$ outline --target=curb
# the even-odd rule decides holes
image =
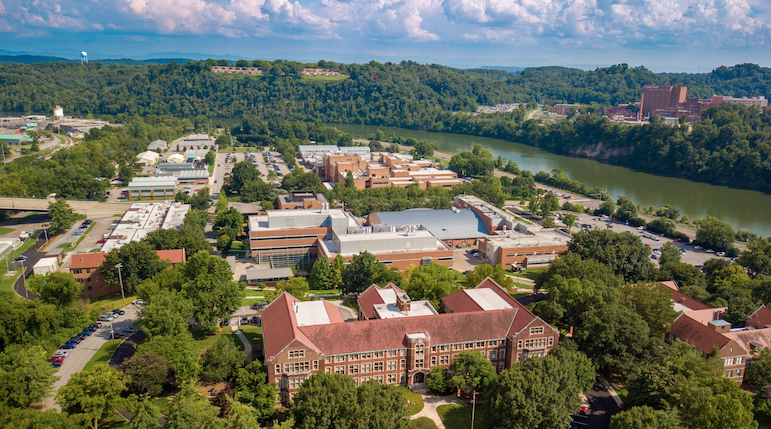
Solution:
[[[598,378],[603,387],[607,389],[612,398],[620,408],[623,408],[623,403],[621,399],[615,390],[604,378],[604,377],[599,376]]]

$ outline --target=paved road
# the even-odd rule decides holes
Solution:
[[[45,252],[38,252],[38,248],[46,241],[43,240],[38,240],[32,247],[22,254],[28,258],[23,262],[24,274],[18,278],[14,285],[14,289],[18,295],[29,299],[33,299],[36,297],[27,291],[25,286],[26,284],[26,280],[33,272],[33,267],[41,258],[45,256]]]
[[[593,429],[608,429],[611,417],[622,410],[617,404],[608,391],[598,382],[590,391],[586,392],[586,396],[589,402],[590,408],[586,426],[578,426],[582,428]]]
[[[97,330],[94,334],[84,340],[74,349],[64,350],[70,353],[62,365],[54,375],[61,377],[55,382],[50,396],[45,399],[44,404],[44,409],[54,408],[59,409],[61,408],[55,403],[54,398],[59,388],[67,383],[73,373],[80,372],[99,349],[110,340],[110,323],[103,323],[101,328]],[[117,332],[132,325],[137,319],[137,306],[130,304],[121,308],[125,311],[124,315],[113,321],[112,328]],[[113,340],[117,342],[122,340]]]

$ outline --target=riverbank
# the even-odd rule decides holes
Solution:
[[[480,144],[491,151],[495,157],[502,156],[517,163],[521,169],[535,173],[542,171],[549,173],[555,168],[563,171],[566,176],[591,186],[606,189],[614,200],[621,196],[627,196],[642,207],[660,207],[671,205],[689,218],[696,219],[712,216],[727,222],[737,230],[743,228],[755,233],[766,236],[771,235],[771,218],[765,214],[771,211],[771,196],[760,192],[715,185],[674,177],[657,175],[586,158],[577,158],[546,151],[528,145],[490,138],[467,135],[419,131],[393,127],[334,124],[341,131],[350,133],[355,137],[368,139],[379,129],[386,135],[394,134],[401,137],[438,142],[440,152],[449,154],[472,150],[475,144]]]

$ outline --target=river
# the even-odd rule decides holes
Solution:
[[[358,138],[370,138],[378,128],[388,136],[392,131],[399,136],[437,142],[442,152],[453,153],[472,149],[475,144],[481,144],[496,156],[500,155],[517,162],[520,168],[535,173],[542,171],[550,172],[556,168],[563,170],[568,177],[583,182],[592,187],[598,186],[609,191],[614,198],[623,195],[627,196],[642,207],[652,206],[658,208],[668,204],[678,209],[682,215],[687,215],[691,221],[709,215],[726,221],[738,229],[742,228],[766,236],[771,235],[771,196],[760,192],[713,185],[680,178],[663,176],[642,172],[589,159],[569,157],[548,152],[526,145],[497,139],[454,134],[419,131],[393,127],[335,124],[337,128]]]

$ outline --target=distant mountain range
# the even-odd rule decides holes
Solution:
[[[483,69],[488,69],[501,70],[506,71],[510,73],[514,73],[526,69],[527,67],[504,66],[503,66],[483,66],[478,68]]]
[[[0,55],[0,63],[20,63],[24,64],[39,63],[62,62],[76,62],[80,59],[70,59],[61,57],[34,55]],[[168,64],[175,61],[179,63],[185,63],[192,60],[185,58],[160,58],[141,60],[126,58],[121,59],[98,59],[91,60],[109,64],[135,65],[156,64]]]

